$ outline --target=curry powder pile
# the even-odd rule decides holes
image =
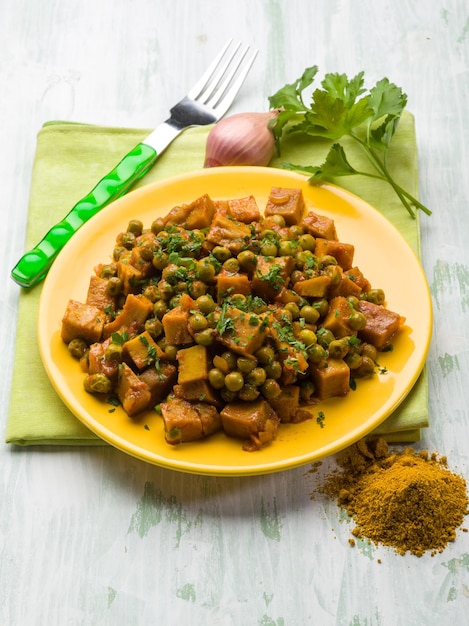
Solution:
[[[384,439],[376,439],[367,442],[363,440],[347,449],[338,461],[339,469],[329,475],[318,491],[335,498],[353,519],[356,525],[352,532],[353,536],[391,547],[401,554],[408,552],[420,557],[429,550],[433,555],[444,550],[448,543],[455,540],[457,527],[461,526],[468,511],[467,487],[464,478],[449,470],[446,457],[439,457],[426,451],[416,452],[411,447],[399,452],[390,452]]]

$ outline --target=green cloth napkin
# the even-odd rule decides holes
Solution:
[[[66,122],[48,122],[38,133],[36,153],[33,167],[27,233],[25,246],[28,250],[80,199],[134,146],[149,134],[150,130],[103,127]],[[22,291],[20,295],[15,358],[6,439],[7,443],[26,445],[41,444],[106,445],[69,412],[53,389],[44,370],[37,346],[36,335],[37,312],[41,286]],[[137,183],[136,187],[203,167],[206,137],[209,127],[187,129],[161,156],[151,171]],[[340,181],[342,185],[380,210],[397,226],[415,251],[419,252],[419,222],[410,218],[386,185],[372,179],[347,177]],[[393,442],[413,442],[420,439],[421,428],[428,426],[427,398],[427,377],[424,371],[414,389],[397,411],[375,431]],[[393,141],[390,168],[402,186],[417,196],[417,154],[413,116],[406,111]],[[281,157],[273,160],[271,166],[279,166],[281,160],[305,164],[318,164],[322,161],[328,147],[324,142],[290,141],[284,147]],[[353,145],[346,149],[353,163],[359,163],[363,157]]]

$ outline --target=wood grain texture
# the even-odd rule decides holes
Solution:
[[[0,421],[4,433],[8,405],[19,289],[7,276],[23,249],[36,132],[46,120],[59,119],[121,126],[152,127],[166,117],[168,106],[178,99],[229,36],[257,46],[261,54],[231,112],[266,109],[268,96],[285,83],[294,81],[308,65],[318,64],[321,71],[356,73],[363,69],[370,84],[385,75],[402,87],[409,97],[408,108],[415,116],[419,149],[421,200],[434,210],[432,217],[421,219],[422,255],[434,302],[434,336],[428,361],[431,426],[418,446],[447,454],[452,467],[468,477],[469,450],[467,373],[469,369],[469,120],[469,5],[459,0],[420,2],[405,0],[258,0],[136,0],[131,3],[108,0],[40,1],[4,0],[0,4],[0,98],[2,187],[0,249],[2,259]],[[232,626],[411,626],[467,623],[469,608],[469,533],[461,533],[442,555],[406,558],[365,543],[347,545],[351,527],[334,504],[309,496],[329,465],[327,460],[315,474],[307,467],[268,476],[237,479],[189,476],[147,465],[107,447],[90,449],[12,448],[3,444],[0,460],[0,623],[10,626],[168,624]]]

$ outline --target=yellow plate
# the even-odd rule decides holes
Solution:
[[[41,356],[48,375],[58,394],[73,414],[101,438],[124,452],[154,464],[191,473],[218,475],[252,475],[277,471],[299,466],[337,452],[369,433],[392,413],[413,387],[424,365],[430,342],[432,318],[431,300],[426,279],[418,259],[395,227],[377,211],[359,198],[335,186],[312,187],[302,175],[277,169],[254,167],[231,167],[208,169],[158,182],[132,192],[110,205],[82,227],[58,256],[45,281],[39,309],[38,333]],[[244,452],[239,440],[229,438],[221,433],[201,442],[172,446],[164,441],[162,419],[152,410],[132,419],[120,408],[114,410],[83,390],[83,374],[60,338],[61,320],[69,299],[85,300],[90,276],[96,264],[109,261],[117,234],[126,228],[129,218],[139,218],[147,227],[158,215],[164,215],[175,205],[191,201],[207,192],[214,199],[243,197],[253,193],[262,211],[272,186],[301,187],[309,208],[335,219],[339,240],[355,245],[355,263],[375,287],[384,288],[388,307],[406,318],[406,327],[395,342],[393,351],[380,354],[380,365],[388,372],[358,382],[357,389],[344,398],[328,400],[315,407],[313,419],[297,425],[282,425],[274,443],[258,452]],[[319,411],[324,411],[323,427],[315,420]]]

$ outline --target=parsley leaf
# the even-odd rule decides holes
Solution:
[[[326,139],[333,142],[323,164],[314,166],[282,163],[282,167],[292,170],[299,170],[311,174],[310,182],[331,181],[339,176],[362,175],[386,181],[392,188],[411,217],[415,217],[415,209],[419,209],[430,215],[431,211],[396,182],[387,167],[387,154],[403,111],[407,103],[407,97],[400,88],[385,78],[379,81],[369,90],[364,86],[364,71],[349,79],[346,74],[329,73],[324,76],[320,88],[313,89],[310,98],[310,103],[306,104],[305,90],[312,86],[318,72],[317,65],[305,69],[301,77],[294,82],[286,85],[268,98],[271,108],[280,109],[280,114],[272,127],[279,155],[283,133],[298,133],[311,137]],[[339,140],[344,137],[352,138],[363,149],[371,166],[370,170],[358,171],[349,161]]]

